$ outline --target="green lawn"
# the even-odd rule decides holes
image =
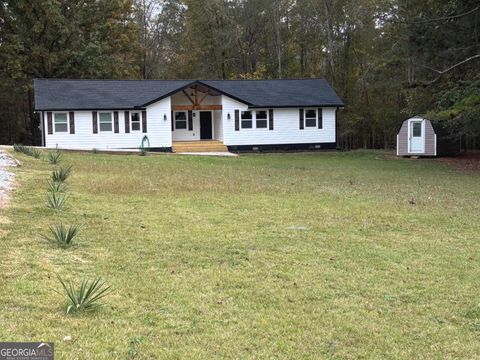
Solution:
[[[324,358],[396,358],[480,358],[480,174],[461,172],[437,160],[398,159],[383,152],[349,152],[343,153],[244,155],[237,158],[215,158],[165,155],[151,156],[65,153],[61,162],[74,165],[68,184],[70,196],[64,212],[46,208],[46,181],[53,167],[48,162],[14,154],[24,165],[16,171],[19,185],[8,209],[0,211],[0,341],[55,341],[57,359],[258,358],[299,359]],[[83,274],[100,275],[112,285],[114,292],[105,299],[106,306],[93,313],[65,315],[65,298],[53,291],[61,289],[55,273],[66,279],[81,279]],[[64,251],[41,239],[50,225],[58,222],[82,224],[79,245]]]

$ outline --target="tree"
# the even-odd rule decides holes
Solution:
[[[8,131],[1,133],[1,141],[18,141],[31,142],[38,141],[37,120],[33,113],[32,78],[125,78],[134,77],[138,72],[138,48],[136,40],[137,27],[131,19],[131,3],[127,0],[91,0],[81,1],[67,0],[63,1],[47,0],[8,0],[1,3],[0,10],[0,76],[3,80],[0,90],[0,126],[7,124]]]

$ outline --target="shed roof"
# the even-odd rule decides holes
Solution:
[[[246,104],[250,107],[298,107],[321,106],[343,107],[343,103],[325,79],[294,79],[272,80],[79,80],[57,79],[34,79],[35,99],[35,110],[79,110],[126,109],[141,108],[184,89],[196,85],[206,86],[216,91]]]

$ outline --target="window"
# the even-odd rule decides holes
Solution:
[[[55,113],[54,116],[54,126],[55,132],[68,132],[68,120],[67,113]]]
[[[178,129],[187,129],[187,112],[183,111],[178,111],[180,112],[175,112],[175,128]]]
[[[100,132],[105,132],[112,131],[112,113],[110,112],[100,112],[99,115]]]
[[[242,111],[241,114],[241,128],[251,128],[253,127],[252,112],[250,111]]]
[[[315,109],[308,109],[306,110],[305,111],[305,127],[316,127],[316,120],[317,118]]]
[[[267,128],[268,117],[267,112],[266,110],[262,110],[260,111],[256,111],[256,128]]]
[[[420,122],[413,122],[412,127],[412,136],[415,137],[421,137],[422,135],[422,123]]]
[[[140,112],[132,112],[131,115],[131,130],[134,131],[140,131],[141,129],[141,117]]]

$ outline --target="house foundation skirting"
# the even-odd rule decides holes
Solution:
[[[148,151],[155,152],[172,152],[172,147],[151,147],[153,148],[148,148]]]
[[[329,143],[308,143],[286,144],[278,144],[256,145],[227,145],[228,150],[231,152],[253,152],[290,151],[311,151],[336,150],[336,142]]]

